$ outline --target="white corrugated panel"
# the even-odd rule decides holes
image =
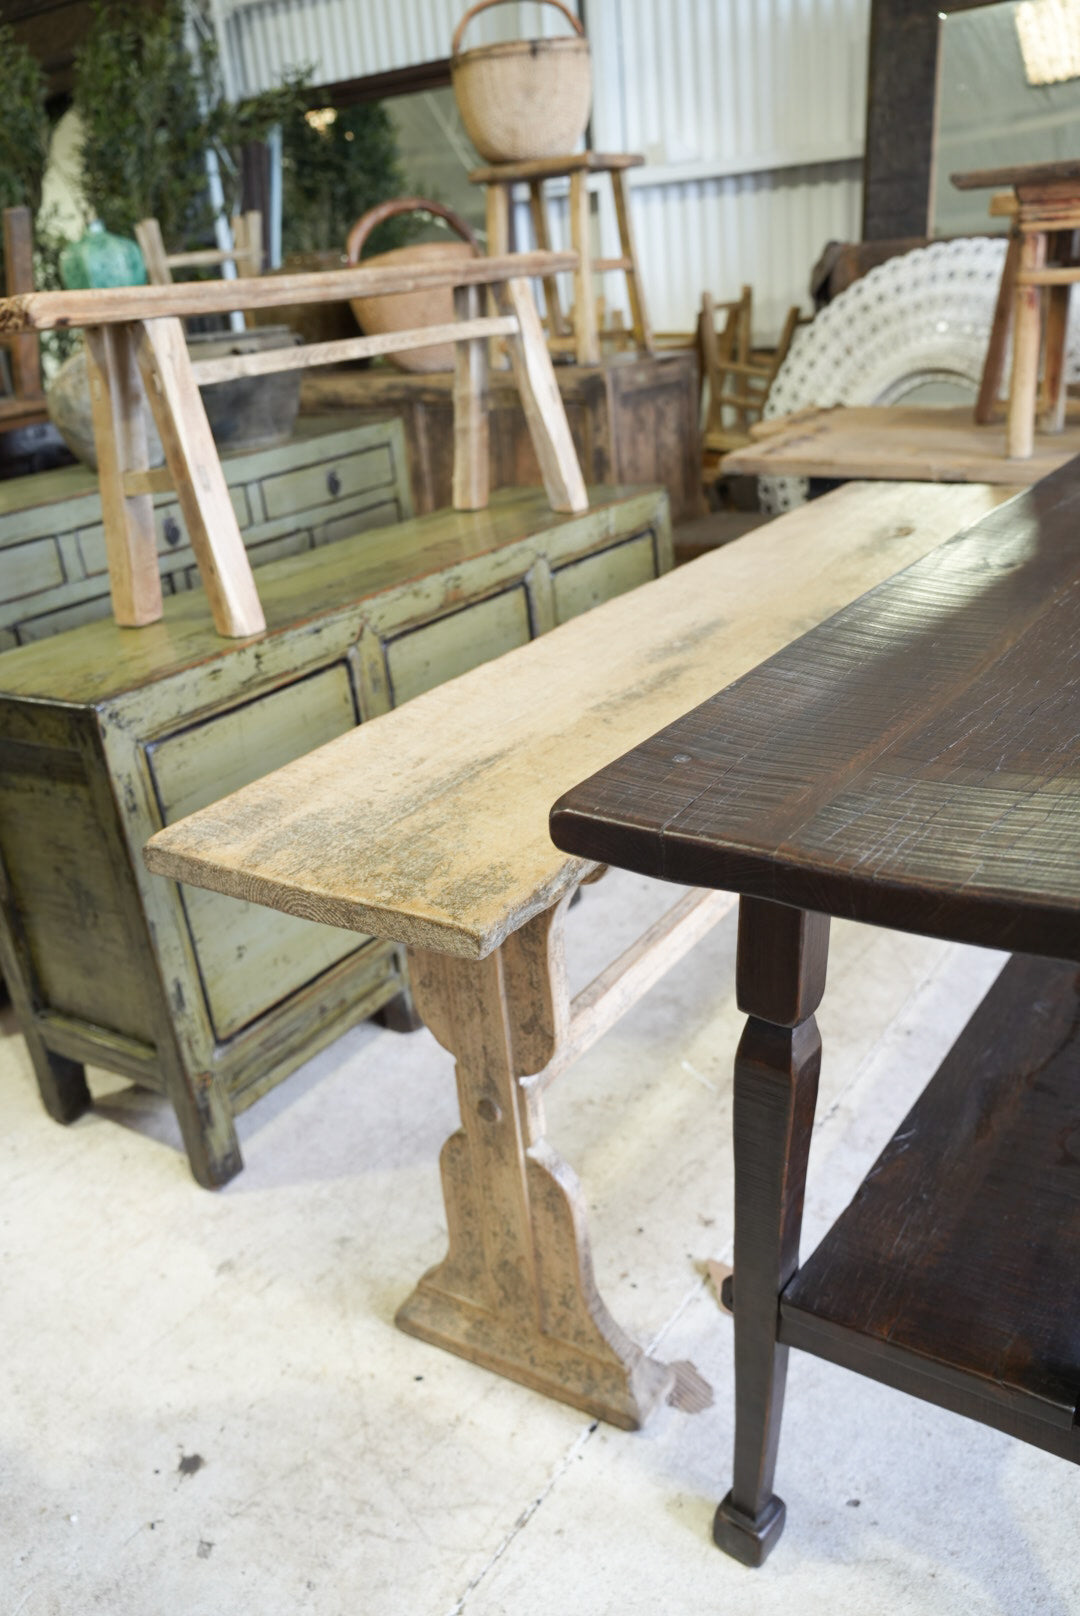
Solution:
[[[869,0],[584,0],[596,78],[591,142],[597,149],[642,151],[647,167],[632,174],[632,205],[651,317],[657,329],[690,329],[705,287],[720,299],[736,294],[743,283],[754,285],[757,340],[774,336],[790,303],[806,303],[809,271],[829,238],[856,239],[859,233]],[[274,83],[288,69],[308,62],[317,83],[361,76],[446,56],[464,0],[218,0],[236,93],[250,93]],[[552,6],[524,0],[494,8],[470,26],[465,45],[566,29]],[[617,252],[613,211],[606,186],[599,187],[602,252]],[[605,288],[612,305],[625,307],[621,276],[611,276]]]
[[[311,66],[314,83],[327,83],[384,72],[448,56],[454,31],[467,6],[461,0],[237,0],[222,4],[226,45],[235,74],[237,94],[251,94],[277,83],[284,72],[304,64]],[[471,23],[463,43],[467,46],[503,38],[531,37],[568,28],[553,9],[534,0],[521,0],[516,4],[501,5]]]

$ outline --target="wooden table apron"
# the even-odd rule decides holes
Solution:
[[[772,1490],[789,1344],[793,1344],[1080,1461],[1080,1149],[1080,970],[1080,460],[1074,462],[885,583],[563,797],[552,810],[552,837],[563,850],[662,877],[741,893],[736,992],[748,1019],[735,1059],[736,1215],[734,1273],[736,1424],[733,1487],[716,1512],[716,1542],[747,1564],[760,1564],[782,1531],[785,1506]],[[830,915],[1017,952],[834,1228],[800,1270],[798,1245],[821,1050],[814,1014],[824,991]]]

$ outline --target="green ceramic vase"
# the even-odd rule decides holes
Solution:
[[[106,232],[101,221],[94,219],[80,240],[66,247],[60,257],[60,277],[66,289],[104,288],[146,284],[146,267],[136,241]]]

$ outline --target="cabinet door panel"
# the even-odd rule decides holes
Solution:
[[[387,661],[395,706],[504,652],[527,642],[531,637],[527,594],[524,587],[518,586],[405,633],[390,641],[387,647]]]
[[[147,752],[165,823],[182,818],[350,729],[357,721],[347,668],[339,664],[155,742]],[[184,906],[216,1039],[226,1040],[278,1002],[357,948],[366,940],[357,934],[303,920],[197,888],[182,887]]]
[[[562,623],[604,601],[654,579],[658,575],[652,534],[645,534],[556,570],[553,577],[557,622]]]

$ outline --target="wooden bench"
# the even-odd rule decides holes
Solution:
[[[603,1033],[733,902],[726,894],[691,894],[574,1000],[568,995],[562,925],[570,897],[597,866],[556,851],[547,832],[553,798],[1000,502],[1003,489],[852,485],[370,722],[151,838],[145,853],[151,871],[320,921],[407,944],[414,1001],[435,1037],[456,1057],[462,1124],[441,1153],[450,1254],[423,1278],[396,1316],[401,1328],[629,1429],[674,1388],[674,1370],[647,1356],[612,1320],[593,1282],[582,1192],[572,1171],[544,1138],[543,1095],[550,1082]]]

